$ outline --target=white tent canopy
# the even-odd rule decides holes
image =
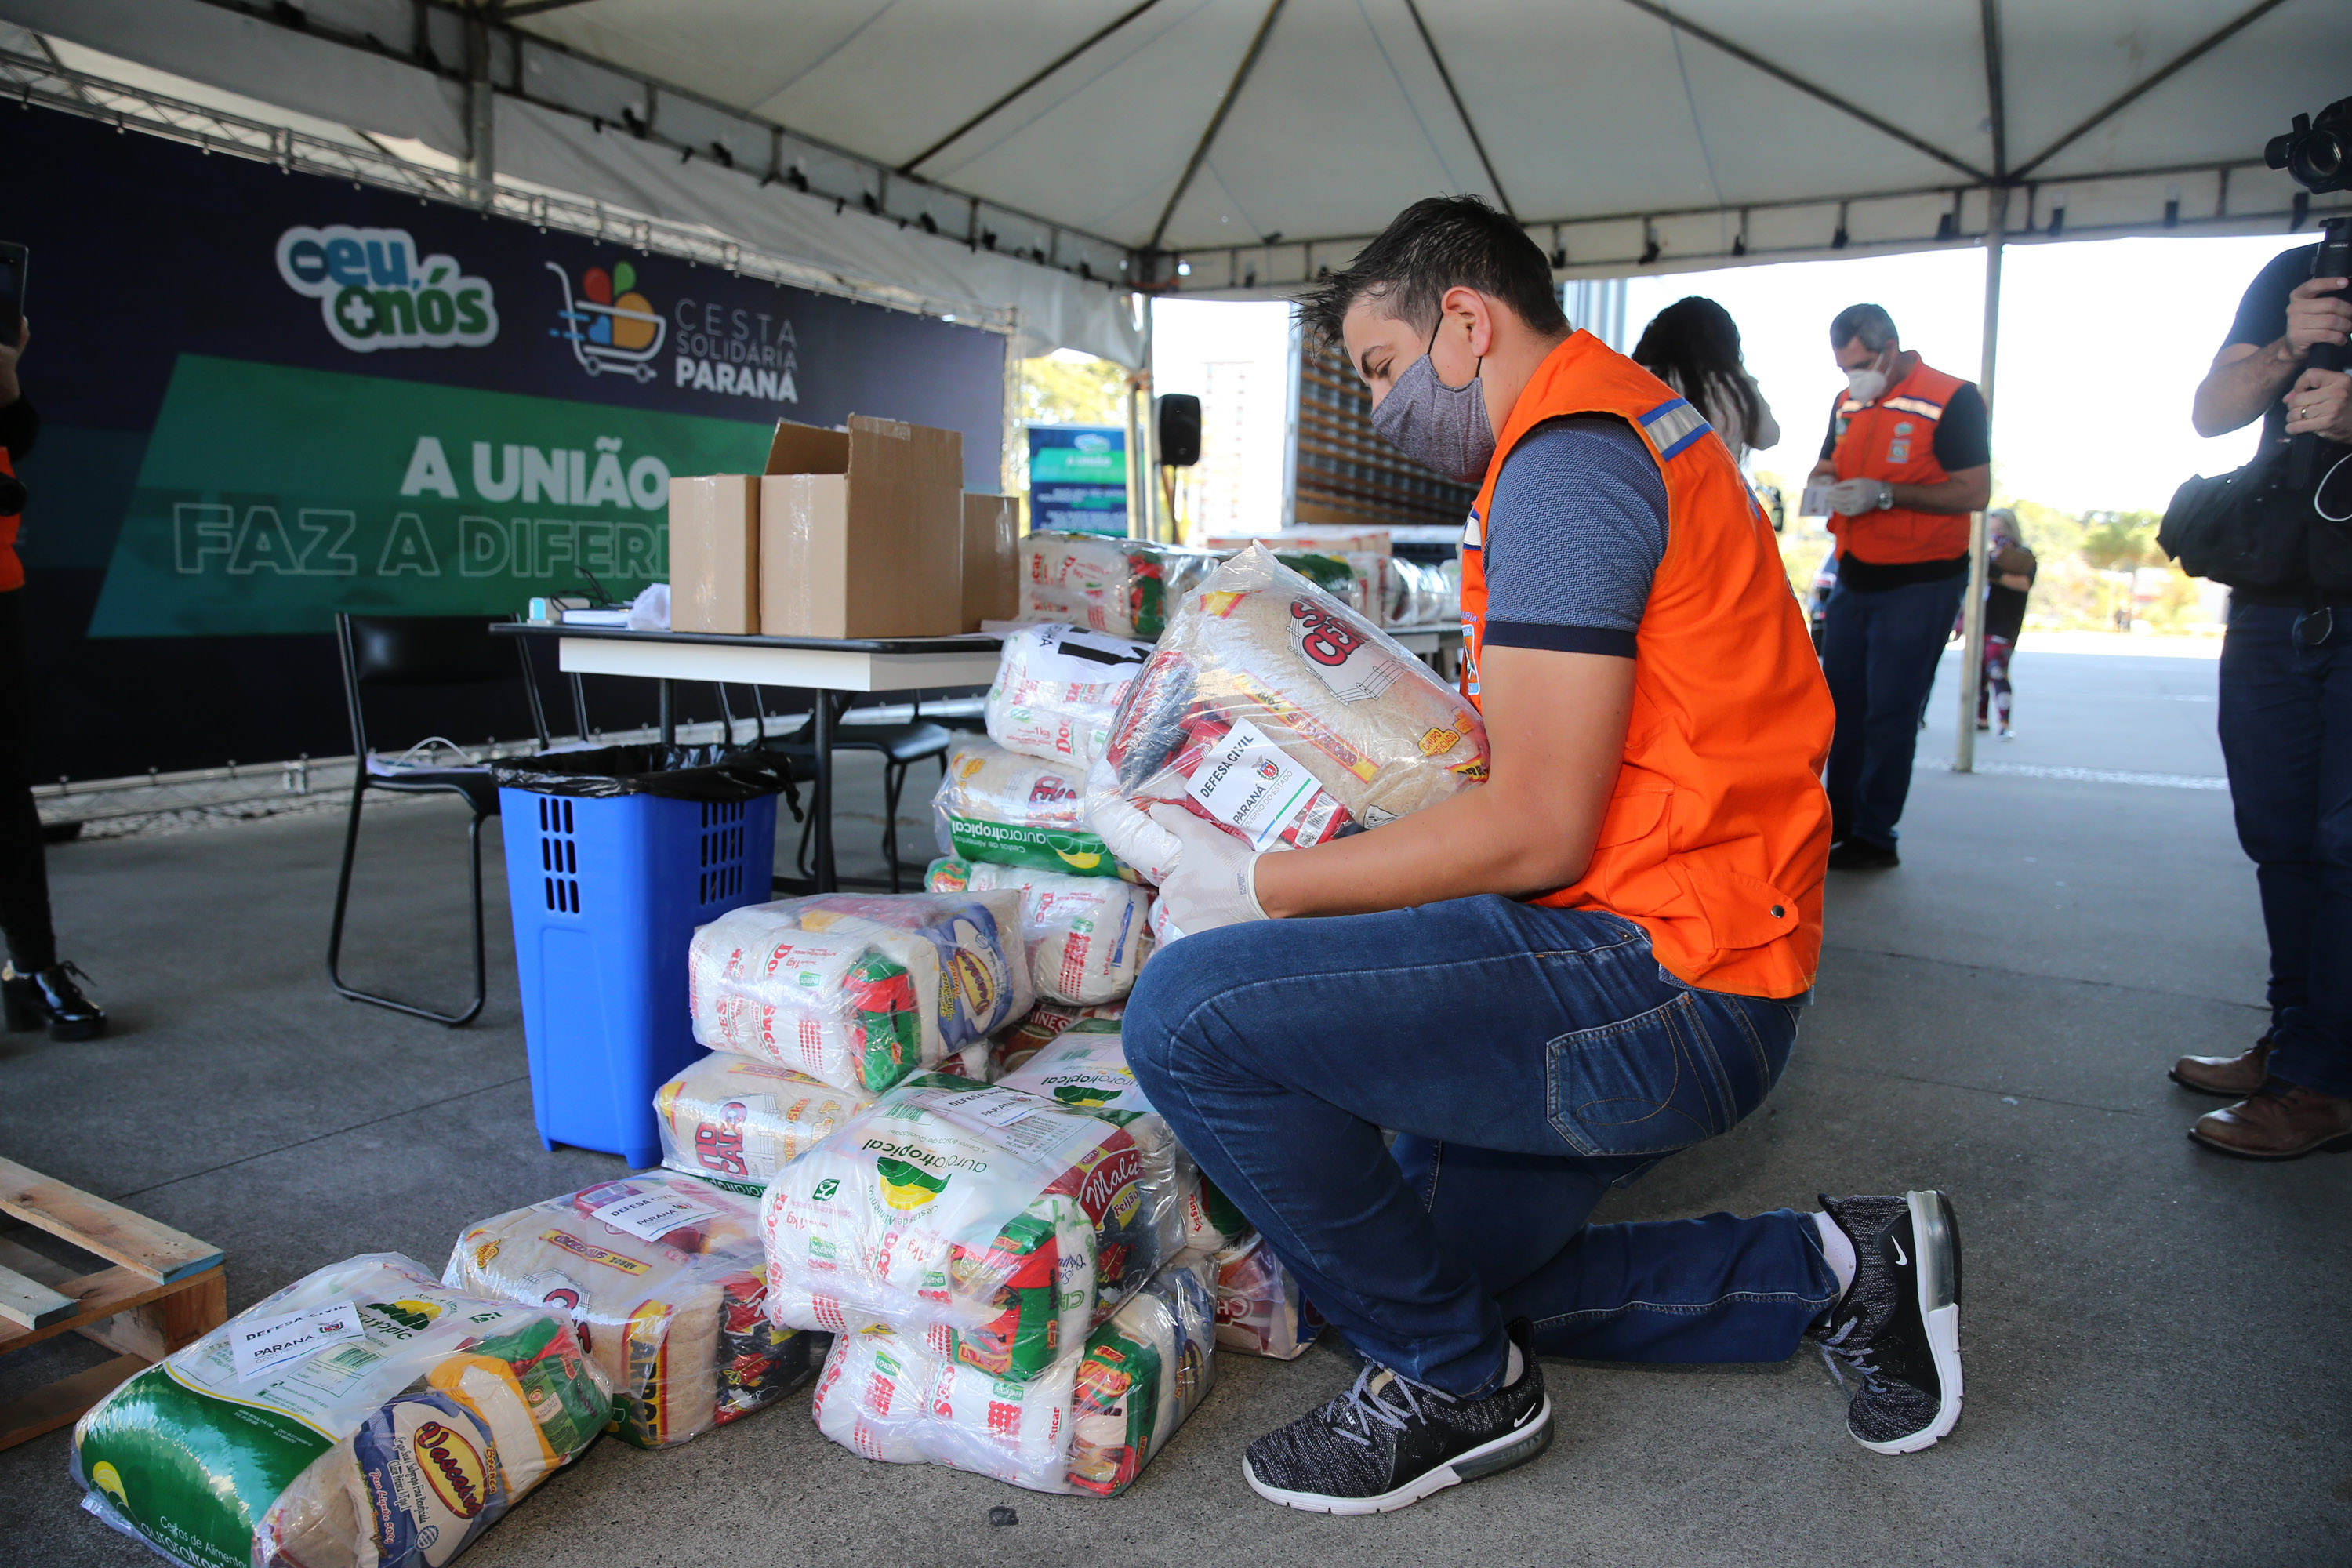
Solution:
[[[1140,350],[1124,288],[1269,294],[1341,262],[1406,201],[1435,191],[1476,191],[1506,206],[1549,247],[1563,278],[1981,243],[1997,213],[2009,238],[2283,230],[2300,215],[2292,184],[2261,166],[2262,146],[2291,116],[2352,91],[2352,6],[2336,0],[1961,0],[1893,11],[1837,0],[1036,0],[1020,6],[934,0],[493,0],[467,8],[431,0],[0,0],[0,15],[56,37],[376,133],[413,139],[509,181],[689,226],[827,272],[841,289],[1013,323],[1024,353],[1061,343],[1135,363]]]

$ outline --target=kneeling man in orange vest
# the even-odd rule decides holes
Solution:
[[[1329,1513],[1381,1512],[1536,1457],[1551,1436],[1538,1356],[1677,1363],[1779,1361],[1810,1337],[1862,1370],[1848,1416],[1853,1436],[1882,1454],[1922,1449],[1951,1430],[1960,1407],[1958,1244],[1951,1208],[1937,1192],[1824,1200],[1825,1210],[1603,1226],[1585,1219],[1611,1185],[1738,1123],[1764,1100],[1789,1058],[1819,953],[1830,812],[1819,781],[1832,711],[1770,530],[1720,438],[1673,389],[1563,319],[1544,254],[1512,221],[1471,197],[1417,203],[1306,302],[1308,326],[1343,347],[1372,396],[1374,426],[1404,454],[1479,491],[1464,532],[1465,695],[1482,710],[1492,747],[1491,782],[1426,810],[1319,847],[1264,855],[1180,813],[1167,821],[1186,847],[1160,892],[1181,931],[1145,970],[1124,1018],[1129,1064],[1206,1174],[1245,1213],[1364,1361],[1351,1389],[1250,1445],[1244,1476],[1270,1501]]]

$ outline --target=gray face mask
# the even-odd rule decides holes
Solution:
[[[1482,482],[1496,446],[1478,376],[1461,387],[1448,387],[1439,378],[1427,351],[1399,377],[1371,416],[1375,432],[1404,456],[1456,482],[1473,485]]]

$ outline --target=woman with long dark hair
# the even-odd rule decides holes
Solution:
[[[1690,295],[1664,309],[1652,320],[1630,357],[1665,382],[1697,408],[1743,466],[1750,451],[1778,445],[1780,429],[1755,381],[1744,369],[1738,327],[1726,310],[1711,299]]]

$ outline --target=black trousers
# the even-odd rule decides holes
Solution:
[[[18,973],[28,973],[57,963],[41,825],[31,778],[32,694],[23,589],[0,593],[0,933],[5,933],[10,961]]]

